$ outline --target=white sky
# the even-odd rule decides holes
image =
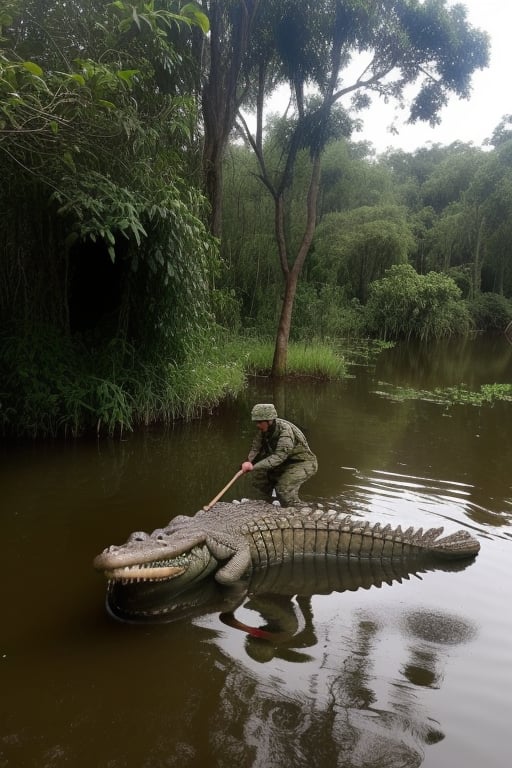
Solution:
[[[469,100],[460,100],[454,97],[441,113],[441,124],[433,128],[426,124],[406,125],[407,112],[398,110],[395,105],[378,103],[358,116],[364,120],[364,130],[353,135],[354,140],[363,139],[371,141],[378,153],[390,147],[410,152],[429,143],[450,144],[455,141],[472,142],[479,147],[489,137],[504,115],[512,113],[512,88],[510,82],[512,74],[512,0],[457,0],[466,7],[468,21],[474,26],[488,32],[491,43],[490,66],[484,70],[477,70],[472,79],[472,92]],[[394,135],[387,130],[394,119],[400,134]],[[455,0],[450,0],[450,5],[457,4]]]

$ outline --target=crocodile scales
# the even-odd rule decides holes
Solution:
[[[209,510],[202,510],[191,516],[178,516],[165,527],[149,533],[134,532],[124,544],[110,546],[94,559],[94,568],[104,572],[110,582],[132,583],[139,581],[172,581],[178,594],[213,573],[218,583],[226,585],[235,584],[253,570],[305,556],[340,556],[352,558],[413,559],[418,562],[446,561],[473,558],[480,549],[479,541],[464,529],[443,537],[443,527],[428,530],[387,526],[352,518],[339,510],[319,507],[283,508],[261,501],[248,500],[242,502],[218,503]]]

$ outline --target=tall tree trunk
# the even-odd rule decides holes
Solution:
[[[293,308],[298,281],[298,274],[292,270],[287,275],[285,279],[285,288],[276,338],[271,374],[272,377],[278,377],[286,375],[287,355]]]
[[[221,130],[214,136],[215,128],[209,131],[205,130],[203,157],[202,163],[203,167],[204,186],[205,194],[210,204],[209,223],[210,232],[216,237],[220,239],[222,232],[222,206],[223,184],[223,156],[229,132],[223,137]],[[208,121],[205,117],[205,129],[208,122],[212,125],[215,123],[214,119]]]
[[[275,198],[275,225],[281,268],[284,279],[284,294],[276,338],[271,376],[276,377],[284,376],[286,371],[288,346],[294,303],[299,277],[311,245],[316,227],[317,211],[317,205],[320,183],[320,152],[313,156],[310,181],[307,198],[306,215],[306,225],[302,241],[296,258],[291,268],[289,267],[284,225],[284,203],[282,193]]]
[[[209,0],[208,13],[210,21],[209,49],[206,57],[208,66],[208,70],[202,93],[202,108],[204,124],[203,170],[205,192],[210,204],[210,229],[213,235],[220,238],[222,229],[222,198],[223,188],[222,165],[225,149],[234,124],[237,111],[240,105],[240,72],[250,41],[253,21],[261,0],[240,0],[230,4],[217,0]]]

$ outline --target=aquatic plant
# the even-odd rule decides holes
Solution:
[[[491,405],[499,401],[512,402],[512,384],[496,383],[482,385],[477,391],[468,389],[465,384],[449,387],[438,387],[433,390],[416,389],[408,387],[393,386],[383,382],[379,382],[379,386],[385,386],[386,390],[376,390],[375,393],[396,401],[415,400],[424,400],[450,406],[458,404],[478,406]]]

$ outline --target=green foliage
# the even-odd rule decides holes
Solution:
[[[97,426],[106,431],[129,429],[152,413],[156,421],[198,409],[205,376],[196,382],[193,373],[187,373],[186,393],[180,392],[176,366],[207,359],[203,339],[211,325],[210,289],[218,264],[217,245],[204,225],[206,205],[199,188],[197,129],[197,107],[192,90],[196,75],[190,55],[191,26],[206,32],[209,23],[198,5],[147,2],[105,4],[95,0],[49,4],[30,0],[0,17],[6,47],[0,52],[0,208],[6,213],[0,222],[0,320],[11,327],[2,361],[2,419],[8,432],[41,435],[79,432]],[[208,386],[215,399],[223,388],[212,380]],[[81,322],[81,315],[94,317],[93,326]]]
[[[275,332],[276,323],[274,298],[280,277],[274,240],[272,204],[261,182],[256,176],[256,165],[250,152],[245,148],[233,144],[229,149],[224,167],[223,222],[221,248],[222,263],[219,278],[219,287],[235,292],[240,301],[240,314],[251,324],[264,313],[259,312],[260,302],[273,305],[269,314],[272,319],[271,335]]]
[[[461,293],[453,280],[444,274],[431,272],[426,275],[419,275],[411,265],[404,264],[391,267],[383,278],[374,282],[370,288],[370,295],[367,306],[367,321],[370,332],[384,339],[408,339],[415,338],[426,341],[468,332],[470,321],[466,305],[461,299]]]
[[[220,327],[231,333],[236,333],[240,331],[241,325],[241,301],[237,297],[234,289],[225,288],[214,290],[212,299],[214,316],[216,321]]]
[[[347,372],[347,366],[344,357],[334,345],[321,340],[315,340],[310,343],[294,342],[290,344],[287,365],[287,375],[294,376],[308,376],[327,379],[339,378],[345,376]],[[265,340],[259,337],[252,337],[236,338],[228,342],[226,348],[233,358],[241,360],[247,373],[251,375],[267,375],[271,370],[274,351],[274,343],[270,340]]]
[[[236,394],[245,384],[243,366],[227,354],[225,349],[205,339],[201,348],[196,341],[180,365],[146,358],[145,351],[135,349],[121,339],[112,339],[106,347],[92,350],[77,339],[72,340],[48,326],[40,326],[37,330],[23,334],[18,330],[13,336],[5,332],[0,338],[0,434],[36,437],[76,436],[93,431],[111,435],[131,430],[140,424],[168,423],[176,419],[199,416],[203,410],[214,406],[227,396]]]
[[[151,335],[159,334],[174,341],[166,353],[175,356],[185,327],[189,332],[206,324],[209,316],[208,293],[208,277],[218,266],[216,245],[199,217],[201,198],[198,192],[181,181],[159,177],[152,183],[146,180],[143,192],[137,189],[127,189],[92,171],[78,177],[64,177],[62,189],[53,196],[59,204],[58,213],[70,222],[68,244],[75,239],[95,241],[100,239],[108,244],[108,253],[114,262],[121,238],[128,240],[128,255],[131,271],[137,275],[137,285],[133,292],[133,303],[144,301],[146,319],[135,336],[140,340],[144,328]],[[134,165],[135,180],[151,173],[147,162]],[[137,306],[133,306],[133,317],[137,317]]]
[[[446,3],[438,0],[425,0],[424,3],[404,3],[399,5],[396,12],[402,24],[403,35],[400,47],[405,51],[415,49],[420,51],[426,65],[431,64],[435,75],[426,78],[412,103],[410,120],[428,120],[432,126],[440,122],[439,109],[446,104],[449,90],[462,97],[469,97],[471,73],[477,68],[482,69],[487,66],[489,59],[489,38],[486,33],[471,27],[467,22],[467,12],[463,5],[447,7]]]
[[[501,295],[493,293],[481,293],[469,303],[469,310],[476,329],[484,331],[503,331],[512,320],[512,302]]]
[[[377,163],[369,158],[365,150],[349,143],[335,142],[326,149],[321,200],[334,208],[338,198],[340,206],[350,209],[322,215],[317,227],[314,244],[296,293],[291,334],[293,340],[348,337],[381,332],[370,317],[365,323],[366,308],[349,297],[366,294],[372,280],[379,279],[394,260],[414,262],[418,273],[438,270],[454,280],[465,300],[474,294],[474,250],[480,213],[464,197],[475,180],[491,165],[501,186],[494,188],[501,195],[493,197],[494,222],[499,209],[503,214],[502,223],[492,235],[485,230],[484,276],[487,285],[503,285],[504,291],[511,291],[512,264],[508,256],[509,231],[505,226],[507,210],[506,163],[507,142],[500,145],[503,156],[499,162],[478,150],[459,143],[417,151],[411,155],[396,153],[387,156]],[[272,238],[272,213],[254,175],[254,168],[247,151],[241,147],[233,147],[226,169],[226,185],[223,254],[228,271],[222,277],[239,298],[243,326],[265,335],[272,335],[278,321],[280,304],[279,276]],[[421,328],[406,320],[400,333],[425,338],[466,332],[471,325],[471,317],[458,299],[447,308],[442,295],[437,303],[424,294],[419,302],[430,307],[429,311],[417,306],[414,317]],[[305,190],[306,177],[300,161],[292,192],[290,240],[296,246],[294,217],[300,220],[299,189]],[[390,187],[399,199],[411,182],[417,194],[413,208],[389,204]],[[377,180],[372,187],[377,204],[356,206],[373,179]],[[426,322],[424,315],[431,316],[439,305],[439,322]],[[440,214],[431,206],[422,205],[422,196],[439,206]],[[494,175],[486,187],[489,193],[493,191]]]
[[[294,308],[294,316],[292,330],[292,340],[311,342],[316,339],[323,340],[346,338],[360,335],[364,327],[363,309],[357,300],[347,301],[345,290],[337,285],[302,282],[298,287]]]
[[[425,204],[432,207],[438,214],[444,210],[450,203],[459,201],[470,185],[479,168],[486,159],[484,151],[463,143],[454,143],[445,153],[445,158],[434,167],[422,186],[421,193]]]
[[[464,264],[466,265],[452,267],[447,270],[446,274],[453,279],[460,291],[463,299],[467,299],[471,296],[473,283],[470,265]]]
[[[349,297],[355,297],[362,302],[366,302],[369,284],[382,276],[391,265],[407,261],[408,252],[413,249],[414,242],[404,209],[397,206],[383,206],[367,206],[342,213],[329,214],[323,218],[317,229],[310,276],[318,282],[326,283],[333,282],[344,287]]]
[[[154,0],[144,0],[140,2],[127,3],[122,0],[115,0],[111,5],[119,14],[120,19],[119,26],[120,31],[127,32],[135,25],[140,32],[144,24],[153,33],[165,38],[167,32],[184,23],[195,24],[201,28],[202,32],[206,34],[209,30],[209,22],[207,17],[195,3],[189,3],[180,7],[180,13],[174,13],[167,9],[156,7]]]
[[[114,144],[121,145],[124,131],[135,129],[134,111],[130,104],[129,93],[135,73],[80,58],[71,63],[69,72],[50,71],[46,73],[36,62],[11,60],[0,54],[0,139],[3,152],[1,159],[5,179],[11,183],[26,182],[25,174],[51,188],[57,187],[59,175],[84,166],[100,167],[108,158]],[[112,157],[107,165],[112,165]]]
[[[368,104],[371,92],[403,102],[406,87],[414,83],[418,90],[410,111],[410,121],[425,120],[435,125],[450,93],[467,96],[473,71],[488,63],[489,38],[468,23],[463,6],[447,7],[445,0],[426,0],[426,2],[389,2],[384,10],[373,2],[308,4],[293,2],[273,6],[258,18],[262,26],[257,27],[255,52],[250,58],[258,94],[250,100],[257,105],[256,132],[253,136],[246,121],[240,116],[240,129],[257,157],[260,177],[275,203],[275,238],[284,287],[272,375],[280,376],[286,365],[286,349],[291,330],[292,314],[298,281],[310,252],[318,219],[321,157],[329,140],[349,135],[355,126],[348,115],[334,126],[332,119],[342,97],[351,95],[356,109]],[[358,252],[360,270],[353,295],[365,302],[368,284],[379,275],[374,272],[375,254],[385,253],[387,266],[400,260],[396,255],[401,240],[375,226],[352,250]],[[275,86],[275,72],[289,84],[294,108],[273,126],[280,145],[282,161],[277,163],[273,143],[263,140],[263,108],[266,96]],[[289,194],[296,172],[303,160],[304,150],[308,150],[309,165],[306,184],[303,188],[300,236],[296,237],[294,207],[299,198]],[[368,65],[353,81],[347,67],[354,53],[368,55]],[[390,247],[383,247],[383,240],[394,240]],[[306,85],[315,93],[307,96]],[[221,117],[230,117],[225,107]],[[274,39],[274,51],[268,42]]]
[[[452,267],[471,262],[471,254],[468,240],[467,217],[462,203],[451,203],[433,222],[425,237],[425,249],[424,262],[428,268],[437,271],[449,271]],[[471,276],[470,291],[473,291],[473,280]]]
[[[344,140],[330,143],[326,148],[322,158],[321,197],[319,214],[321,218],[330,212],[341,212],[367,206],[376,206],[391,205],[395,203],[395,193],[393,189],[392,175],[384,163],[373,162],[370,157],[370,150],[366,144]]]
[[[212,342],[213,318],[233,334],[249,328],[269,337],[275,333],[282,298],[279,254],[290,268],[303,242],[313,156],[353,127],[344,109],[334,108],[337,64],[340,76],[352,50],[372,50],[371,87],[385,98],[402,98],[406,84],[419,76],[420,96],[413,105],[412,119],[434,120],[449,91],[465,95],[472,71],[486,63],[486,38],[467,24],[464,8],[447,8],[444,0],[388,4],[384,17],[374,3],[311,3],[258,4],[258,34],[240,68],[247,83],[261,82],[253,76],[259,66],[271,86],[284,77],[291,83],[297,112],[274,122],[256,147],[262,151],[259,167],[243,146],[235,146],[225,206],[222,266],[203,222],[208,212],[200,191],[200,146],[196,98],[200,80],[195,41],[210,25],[199,5],[148,0],[48,3],[7,1],[0,12],[0,209],[0,322],[18,321],[2,339],[0,420],[6,433],[77,434],[92,427],[111,433],[145,423],[191,415],[242,385],[243,369]],[[391,265],[414,257],[419,270],[455,268],[471,278],[471,293],[477,289],[480,270],[495,291],[512,293],[512,272],[509,259],[512,156],[504,123],[489,154],[458,145],[398,155],[384,165],[368,158],[368,147],[336,140],[329,146],[323,162],[318,231],[312,259],[304,264],[295,300],[292,339],[304,343],[296,364],[289,359],[288,371],[328,369],[308,359],[318,341],[363,334],[365,312],[375,333],[434,338],[469,327],[467,311],[440,276],[425,275],[420,285],[404,277],[405,295],[395,290],[388,327],[382,326],[383,308],[376,299],[363,308],[370,284]],[[116,304],[78,335],[73,324],[79,266],[93,264],[96,257],[114,263]],[[217,4],[237,33],[242,3]],[[275,199],[283,203],[282,251],[275,242]],[[102,290],[100,273],[82,297],[94,307]],[[488,324],[498,323],[502,307],[475,307]],[[353,106],[361,109],[369,100],[362,79],[357,85]],[[313,97],[304,96],[310,84],[320,89]],[[413,218],[396,201],[415,208]],[[214,130],[225,116],[215,112]]]

